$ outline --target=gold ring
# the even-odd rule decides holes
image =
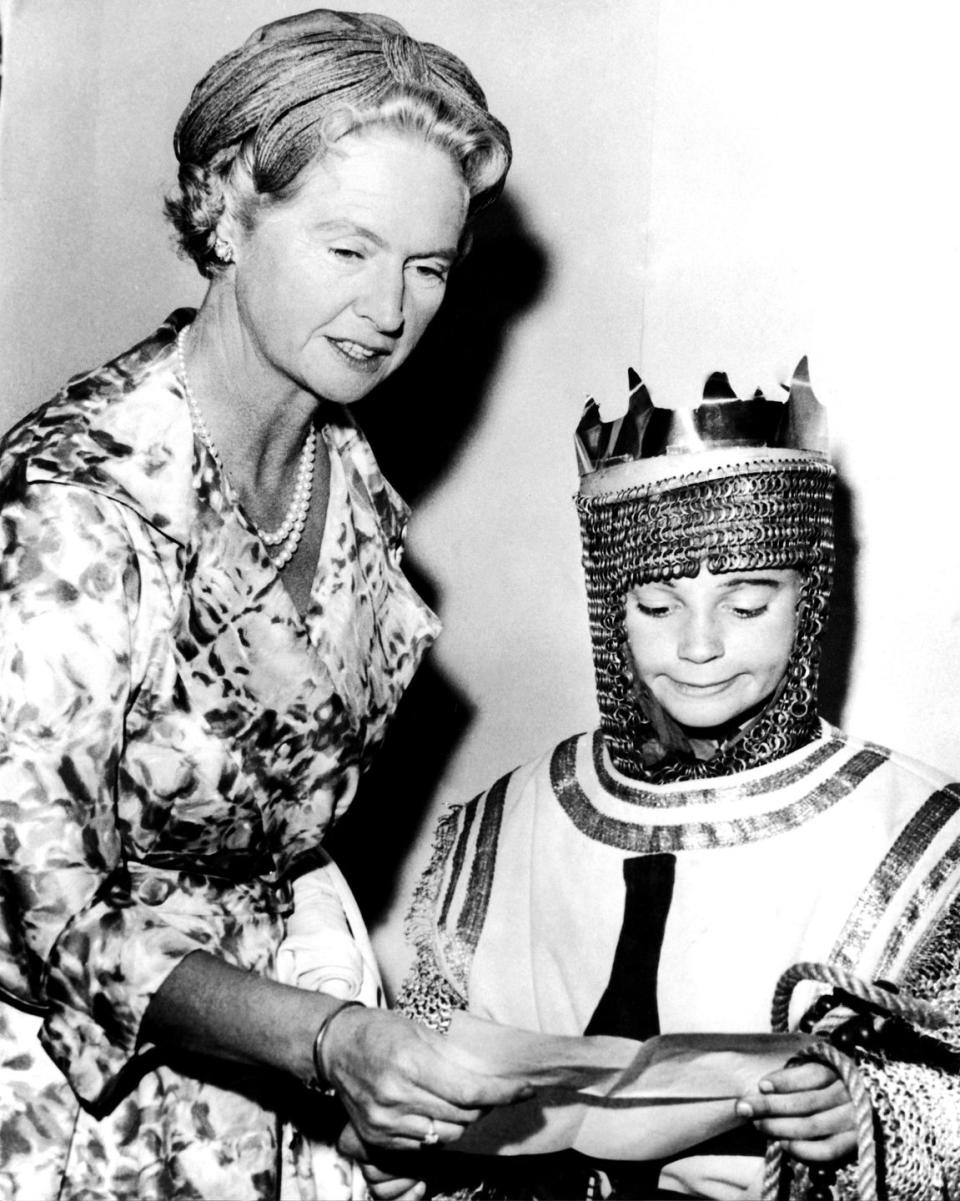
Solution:
[[[439,1134],[436,1128],[436,1124],[434,1118],[428,1118],[429,1126],[428,1130],[421,1140],[422,1146],[435,1146],[440,1140]]]

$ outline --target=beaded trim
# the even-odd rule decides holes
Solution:
[[[316,427],[311,425],[300,454],[295,486],[290,505],[280,526],[272,531],[266,531],[254,524],[255,531],[266,546],[276,553],[272,556],[275,569],[282,570],[298,550],[311,506],[317,441]],[[188,405],[194,430],[214,460],[222,475],[226,475],[222,459],[203,418],[202,412],[190,386],[185,360],[184,341],[187,327],[183,327],[177,335],[176,346],[180,380]]]
[[[934,899],[941,891],[946,880],[955,875],[960,867],[960,838],[952,844],[948,851],[940,857],[915,892],[888,940],[878,964],[878,975],[882,976],[888,973],[900,954],[904,943],[909,935],[919,922],[929,918]],[[955,897],[952,904],[958,904]]]
[[[953,818],[960,806],[960,797],[953,791],[942,790],[933,794],[912,817],[883,858],[846,921],[830,955],[830,961],[851,971],[859,963],[863,949],[894,896],[940,830]]]
[[[428,978],[444,976],[437,963],[441,953],[438,934],[445,928],[446,917],[465,857],[465,846],[479,797],[472,802],[453,808],[442,816],[436,828],[431,858],[416,887],[412,903],[405,921],[405,933],[407,940],[417,948],[418,967],[417,974],[421,984]],[[454,849],[453,882],[444,882],[452,847]],[[462,993],[466,994],[466,979],[464,974],[458,972],[457,977]],[[435,914],[442,889],[444,894],[444,904],[439,919]],[[461,827],[466,817],[466,833]],[[454,961],[459,963],[459,957],[454,954]]]
[[[513,773],[507,773],[485,793],[448,811],[438,824],[430,863],[419,881],[405,925],[406,936],[424,958],[419,971],[423,974],[425,964],[432,963],[465,998],[467,994],[469,971],[484,922],[492,888],[496,856],[507,789]],[[469,876],[464,883],[464,867],[469,863]],[[451,923],[451,911],[456,913],[455,922]]]

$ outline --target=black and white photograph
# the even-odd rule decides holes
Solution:
[[[960,9],[944,0],[376,0],[376,11],[311,7],[299,0],[0,0],[0,1201],[960,1201],[960,551],[957,547]]]

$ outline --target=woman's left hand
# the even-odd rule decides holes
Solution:
[[[789,1155],[809,1164],[833,1163],[856,1153],[857,1143],[854,1109],[845,1086],[832,1069],[825,1064],[811,1062],[786,1067],[769,1075],[759,1082],[756,1092],[748,1093],[737,1102],[736,1109],[738,1116],[752,1121],[757,1129],[769,1138],[778,1140]]]
[[[340,1152],[356,1161],[363,1175],[370,1197],[375,1201],[420,1201],[426,1191],[426,1183],[413,1177],[405,1176],[398,1162],[392,1168],[383,1161],[376,1163],[370,1158],[375,1153],[364,1144],[352,1124],[344,1129],[338,1142]],[[407,1163],[418,1153],[401,1153],[391,1156],[387,1152],[384,1158]]]

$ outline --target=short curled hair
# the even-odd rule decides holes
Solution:
[[[470,196],[469,217],[491,202],[501,191],[512,156],[509,132],[487,109],[484,94],[463,62],[442,48],[413,40],[393,20],[377,16],[318,10],[264,26],[239,48],[221,59],[198,83],[177,127],[174,144],[180,164],[177,192],[166,199],[166,213],[176,229],[181,247],[208,279],[224,269],[214,250],[217,226],[226,210],[251,229],[260,210],[294,196],[305,168],[330,153],[341,138],[379,127],[416,136],[446,152],[462,174]]]

